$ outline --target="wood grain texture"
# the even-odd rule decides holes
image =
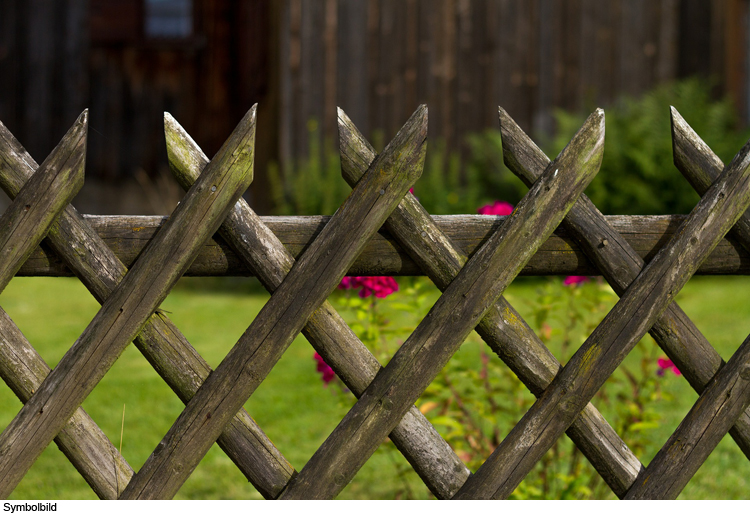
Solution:
[[[478,332],[498,355],[531,390],[535,394],[540,394],[552,380],[560,368],[560,364],[512,306],[501,296],[476,327]],[[415,262],[419,262],[424,272],[442,292],[460,272],[467,259],[466,255],[427,213],[412,194],[406,196],[386,222],[386,227],[398,243],[411,253]],[[597,410],[590,404],[571,428],[570,435],[576,439],[578,446],[617,495],[625,493],[643,466]],[[376,153],[343,111],[339,110],[340,140],[342,155],[342,172],[349,185],[355,185]]]
[[[326,227],[297,262],[242,337],[198,392],[123,493],[123,498],[171,498],[195,468],[230,418],[254,392],[310,317],[338,284],[368,238],[377,231],[422,172],[426,145],[427,109],[421,105],[370,169],[362,181],[341,206]]]
[[[235,202],[252,180],[255,111],[251,109],[219,152],[194,188],[189,192],[157,235],[153,242],[103,304],[101,309],[80,337],[0,436],[0,497],[7,497],[36,459],[62,428],[69,418],[113,364],[127,345],[134,339],[194,257],[198,249],[214,232]]]
[[[45,236],[55,219],[82,187],[84,178],[88,121],[88,114],[85,110],[58,145],[15,197],[14,201],[0,217],[0,291],[1,293],[26,259]]]
[[[630,489],[625,498],[658,500],[675,499],[717,446],[720,441],[750,404],[750,338],[748,338],[709,384],[678,427]]]
[[[513,214],[461,270],[420,324],[371,384],[358,401],[293,481],[281,497],[288,499],[301,498],[314,499],[335,497],[351,479],[447,362],[469,333],[484,316],[542,242],[554,229],[598,170],[601,160],[604,132],[604,112],[599,110],[590,117],[576,136],[517,207]]]
[[[456,495],[460,498],[506,498],[569,425],[635,345],[653,325],[710,251],[728,231],[750,203],[750,145],[746,145],[689,216],[676,235],[640,273],[614,307],[566,365],[547,389],[487,460]]]
[[[621,295],[638,275],[645,264],[628,241],[596,208],[587,197],[583,196],[570,212],[563,225],[590,261],[596,265],[617,294]],[[676,303],[671,303],[649,331],[653,338],[678,367],[692,387],[700,393],[716,372],[723,362],[718,353]],[[525,135],[504,110],[500,109],[501,125],[506,163],[528,186],[542,171],[547,159],[538,147]],[[732,435],[746,456],[750,457],[750,413],[745,413],[732,431]],[[682,151],[706,152],[707,147],[702,147],[694,134],[680,134],[676,132],[674,138],[693,137],[691,148],[682,149],[675,143],[675,160],[679,159]],[[736,237],[731,237],[724,241],[740,248]],[[692,164],[693,167],[705,167],[708,161],[704,160]]]
[[[125,216],[81,215],[124,265],[131,266],[167,218],[162,216]],[[575,242],[568,229],[561,225],[544,243],[519,274],[523,276],[561,276],[574,275],[593,276],[602,274]],[[347,272],[350,276],[417,276],[425,273],[407,251],[388,231],[382,230],[372,237]],[[645,262],[649,261],[675,233],[687,215],[633,216],[605,216],[606,221]],[[462,253],[471,256],[504,221],[503,217],[466,214],[462,215],[432,215],[432,220]],[[213,237],[202,248],[184,276],[260,276],[255,270],[241,259],[234,248],[220,237]],[[307,248],[329,220],[330,216],[260,216],[259,218],[295,260]],[[750,254],[731,234],[718,244],[695,274],[701,275],[750,275]],[[35,249],[18,272],[17,276],[70,276],[74,274],[55,251],[45,243]]]
[[[437,498],[449,498],[457,491],[469,475],[469,470],[418,410],[413,407],[391,434],[391,438]],[[313,347],[335,371],[356,397],[360,396],[381,368],[380,364],[329,303],[325,301],[310,317],[302,332]],[[274,293],[296,261],[270,228],[268,228],[242,198],[218,230],[220,237],[230,245],[233,251],[259,279],[269,292]],[[187,190],[192,186],[208,160],[198,146],[181,126],[168,114],[164,114],[168,156],[172,171],[180,185]],[[313,219],[313,233],[317,235],[320,219]],[[299,228],[290,230],[290,234],[299,232]],[[294,222],[298,226],[303,224]]]
[[[722,366],[712,377],[698,400],[678,428],[661,449],[627,494],[627,499],[663,499],[676,498],[730,428],[734,438],[742,435],[741,425],[747,421],[747,407],[750,402],[750,340],[746,340],[726,365]],[[704,195],[725,167],[720,160],[692,129],[673,106],[671,110],[673,146],[675,164],[699,194]],[[746,211],[730,231],[730,235],[737,239],[745,248],[750,247],[750,216]],[[740,423],[734,426],[739,417]]]
[[[25,255],[29,255],[29,246],[37,244],[54,219],[82,185],[84,174],[87,116],[85,111],[41,167],[29,167],[29,184],[24,186],[16,196],[15,204],[21,208],[22,213],[9,215],[35,225],[37,232],[34,236],[23,235],[25,248],[5,261],[0,279],[0,290],[5,287]],[[100,498],[114,499],[125,485],[134,472],[101,430],[85,412],[79,407],[55,439],[57,445]],[[27,402],[51,370],[48,366],[5,312],[0,308],[0,376],[23,403]],[[5,165],[11,157],[9,147],[18,149],[19,145],[11,145],[9,141],[10,134],[5,127],[0,127],[0,157]],[[57,203],[46,200],[39,192],[60,193]],[[22,228],[16,228],[14,234],[24,233]],[[2,220],[0,226],[12,225]],[[26,154],[17,152],[16,156]]]
[[[132,469],[103,432],[82,408],[78,408],[54,440],[57,445],[89,485],[97,496],[102,499],[116,499],[134,473]],[[0,307],[0,376],[23,404],[31,397],[51,370],[6,313]]]
[[[112,247],[105,244],[100,235],[110,241],[110,232],[96,229],[96,217],[84,217],[69,205],[52,227],[43,247],[45,253],[63,268],[72,270],[100,303],[107,298],[126,274],[127,268],[115,254]],[[207,362],[200,356],[166,315],[160,312],[151,316],[134,343],[152,365],[183,402],[188,401],[212,370]],[[220,446],[264,497],[274,497],[283,489],[294,471],[288,462],[247,413],[242,409],[218,440]],[[0,184],[10,196],[14,196],[38,166],[7,129],[0,126],[0,134],[4,140],[0,145]],[[128,254],[128,267],[132,264],[155,234],[158,228],[166,222],[166,217],[158,217],[157,223],[133,226],[126,240],[136,238],[146,229],[150,234],[134,254]],[[112,480],[105,490],[123,490],[127,481],[119,483]],[[95,477],[84,475],[87,480]]]

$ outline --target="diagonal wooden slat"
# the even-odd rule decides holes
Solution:
[[[653,325],[708,254],[750,204],[750,143],[742,150],[692,212],[675,236],[640,273],[614,307],[566,365],[548,388],[492,454],[457,494],[456,498],[506,498],[569,425],[629,352]]]
[[[0,217],[0,292],[2,292],[26,259],[45,236],[57,216],[68,204],[83,186],[88,114],[85,110],[58,145],[20,191],[5,212]]]
[[[200,389],[140,471],[131,481],[123,494],[123,498],[164,498],[173,496],[197,465],[229,419],[244,403],[267,375],[312,314],[338,284],[371,235],[378,229],[421,174],[425,155],[427,123],[427,108],[421,105],[372,166],[362,181],[341,206],[326,227],[297,262],[239,341]]]
[[[84,332],[0,436],[0,497],[7,497],[36,459],[62,428],[69,418],[116,360],[124,349],[137,335],[195,256],[198,249],[214,232],[233,205],[252,180],[252,167],[255,121],[252,110],[222,148],[199,181],[178,206],[141,257],[103,304],[101,309]]]
[[[86,481],[100,499],[116,499],[134,473],[132,469],[108,438],[82,408],[78,408],[54,440],[56,444]],[[0,307],[0,376],[23,404],[28,401],[51,370],[6,313]]]
[[[47,243],[76,274],[97,300],[102,304],[128,272],[126,267],[74,207],[69,205],[55,223],[48,234]],[[134,343],[183,402],[188,402],[212,370],[165,314],[158,313],[151,316]],[[246,412],[241,409],[217,442],[248,479],[264,497],[274,497],[283,490],[294,470]],[[0,125],[0,185],[10,197],[15,197],[37,165],[7,129]],[[107,484],[100,482],[95,490],[101,488],[108,498],[117,498],[110,490],[123,490],[133,473],[118,469],[118,475],[127,474],[127,479],[119,482],[113,479]],[[160,218],[159,228],[166,219]],[[136,226],[134,232],[141,232],[140,227]],[[253,106],[250,116],[257,111]],[[26,390],[37,390],[36,385]]]
[[[478,333],[534,394],[540,394],[552,380],[560,368],[560,364],[512,306],[501,296],[476,327]],[[467,255],[446,236],[415,197],[409,194],[384,224],[397,242],[408,251],[424,272],[441,291],[445,290],[467,261]],[[589,404],[571,427],[570,436],[612,489],[619,495],[625,494],[643,466],[593,405]],[[339,110],[340,143],[342,154],[342,171],[348,184],[354,185],[377,154],[343,111]]]
[[[630,489],[625,499],[649,499],[653,500],[676,499],[685,486],[713,451],[720,441],[750,404],[750,337],[748,337],[738,350],[708,385],[688,414]]]
[[[574,238],[587,256],[598,268],[617,294],[621,296],[646,264],[635,251],[613,227],[584,194],[562,224]],[[722,360],[718,353],[676,303],[671,303],[649,331],[657,343],[675,363],[694,389],[700,393],[722,364]],[[548,159],[501,107],[500,116],[505,162],[512,171],[529,186],[534,182],[545,166]],[[732,431],[732,435],[746,456],[750,456],[750,413],[744,413]],[[693,138],[691,152],[708,152],[698,145],[695,134],[689,135],[682,126],[683,133],[675,132],[675,160],[680,159],[688,147],[682,148],[677,144],[686,142],[676,138]],[[711,181],[715,180],[723,166],[717,170],[714,165]],[[708,185],[704,183],[702,195],[706,192]]]
[[[86,110],[76,122],[43,164],[34,171],[27,184],[19,192],[9,210],[0,221],[0,225],[8,232],[13,224],[12,218],[28,223],[37,232],[29,237],[28,228],[17,226],[13,231],[14,235],[23,237],[20,243],[15,245],[18,251],[13,258],[4,259],[0,268],[0,291],[5,287],[28,254],[50,228],[54,220],[77,192],[83,184],[88,117]],[[85,412],[79,407],[54,441],[100,498],[115,498],[134,472],[101,430]],[[0,376],[24,404],[29,399],[51,370],[5,312],[0,308]],[[2,247],[7,250],[9,244],[2,243]]]
[[[750,402],[750,337],[741,346],[726,365],[718,358],[716,370],[706,373],[705,389],[696,403],[675,432],[660,450],[627,494],[626,499],[661,499],[676,498],[728,430],[735,438],[743,432],[738,430],[738,425],[749,422],[747,406]],[[675,164],[699,195],[704,195],[724,169],[724,164],[686,122],[673,106],[671,110],[673,146]],[[750,247],[750,215],[747,210],[732,228],[729,235],[745,247]]]
[[[583,190],[598,171],[601,161],[604,133],[604,112],[598,109],[586,122],[566,148],[519,204],[512,215],[462,269],[417,328],[370,385],[363,395],[284,492],[281,498],[333,498],[349,482],[403,415],[445,365],[470,332],[480,321],[542,242],[550,235]]]
[[[391,438],[423,479],[431,491],[439,498],[449,498],[457,491],[469,475],[469,470],[418,410],[412,406],[403,421],[392,431]],[[381,366],[360,339],[355,335],[329,302],[325,301],[310,317],[302,332],[311,344],[334,370],[356,397],[360,396],[377,373]],[[245,262],[269,292],[274,293],[296,261],[274,234],[251,209],[245,200],[241,199],[219,229],[219,234]],[[208,160],[199,147],[171,115],[165,113],[165,126],[168,157],[172,171],[180,185],[186,190],[192,186]]]

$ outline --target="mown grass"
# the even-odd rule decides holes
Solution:
[[[301,337],[296,340],[245,407],[294,466],[299,471],[347,411],[346,400],[337,387],[323,387],[313,361],[311,346]],[[184,407],[133,346],[128,348],[82,406],[118,447],[124,406],[125,412],[122,454],[137,471]],[[268,297],[253,280],[219,280],[183,278],[162,307],[212,367],[218,364],[256,315]],[[54,367],[96,313],[98,305],[77,280],[64,278],[15,278],[0,297],[0,303],[48,363]],[[687,285],[677,300],[726,360],[750,331],[750,310],[743,291],[750,286],[750,279],[739,277],[696,277]],[[430,494],[393,447],[382,446],[342,494],[340,498],[428,498]],[[750,481],[750,464],[727,436],[685,490],[681,498],[747,498]],[[96,497],[54,444],[47,449],[14,492],[11,499],[87,499]],[[218,447],[213,447],[176,497],[186,499],[251,499],[261,497]],[[661,388],[669,396],[658,403],[663,426],[648,432],[655,444],[641,459],[647,464],[697,398],[684,379],[666,375]],[[529,305],[520,300],[532,297],[540,282],[523,280],[513,285],[507,293],[523,316],[530,317]],[[4,429],[22,405],[4,384],[0,384],[0,429]],[[413,326],[422,314],[402,315]]]

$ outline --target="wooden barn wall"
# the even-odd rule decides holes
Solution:
[[[470,133],[497,126],[496,105],[503,105],[524,129],[535,134],[553,132],[553,109],[588,110],[609,104],[622,94],[636,95],[662,82],[693,74],[711,75],[743,101],[746,0],[565,0],[329,0],[310,2],[303,0],[280,0],[279,59],[280,123],[279,150],[283,159],[306,153],[309,135],[307,124],[313,118],[325,133],[333,133],[336,105],[341,106],[368,137],[378,130],[391,137],[419,103],[427,103],[430,110],[430,136],[443,138],[452,148],[462,148],[462,139]]]
[[[0,118],[22,142],[32,156],[41,162],[61,138],[87,104],[89,92],[87,64],[88,0],[0,0]]]
[[[161,112],[170,111],[212,156],[250,105],[260,103],[254,206],[267,212],[264,172],[269,159],[291,160],[307,154],[311,119],[319,125],[316,131],[336,140],[336,106],[341,106],[369,138],[377,131],[390,138],[420,102],[430,105],[430,138],[443,138],[453,149],[462,149],[466,134],[497,126],[496,106],[503,105],[532,135],[553,131],[552,109],[587,110],[611,104],[620,94],[637,94],[661,82],[696,73],[715,77],[723,89],[735,97],[747,121],[747,0],[209,0],[194,0],[195,35],[181,43],[150,41],[142,36],[141,0],[0,0],[0,118],[38,160],[44,159],[83,108],[91,108],[87,183],[119,183],[147,173],[153,181],[166,167]],[[86,212],[109,212],[103,208],[89,208]]]

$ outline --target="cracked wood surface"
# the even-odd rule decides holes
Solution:
[[[251,110],[222,148],[197,185],[184,199],[147,249],[103,304],[101,309],[83,333],[0,436],[0,497],[7,497],[47,445],[51,442],[85,398],[101,379],[129,343],[134,339],[194,257],[198,249],[213,233],[227,213],[252,180],[252,167],[255,121],[255,113]]]
[[[554,163],[549,166],[545,174],[519,204],[509,219],[466,264],[423,320],[332,433],[288,487],[281,498],[321,499],[335,497],[351,479],[438,373],[543,241],[549,236],[599,169],[603,147],[604,127],[604,113],[599,109],[590,117]]]
[[[449,498],[459,489],[469,475],[469,471],[447,443],[414,406],[390,435],[394,444],[401,451],[437,498]],[[380,364],[329,303],[325,301],[310,317],[302,332],[312,346],[333,369],[355,396],[359,397],[381,368]],[[267,290],[273,293],[294,265],[295,259],[256,213],[241,198],[218,231],[219,235],[258,278]],[[173,173],[184,190],[191,187],[208,160],[198,146],[181,126],[169,114],[165,114],[168,158]]]
[[[741,215],[750,203],[750,145],[746,145],[681,226],[677,234],[641,272],[622,295],[618,302],[565,366],[548,388],[492,454],[457,494],[457,498],[505,498],[513,491],[534,465],[552,445],[635,345],[653,325],[700,264]]]
[[[372,166],[362,181],[341,206],[326,227],[295,264],[242,337],[197,393],[124,492],[122,498],[169,498],[175,494],[203,457],[228,420],[254,392],[313,313],[336,287],[371,235],[376,232],[421,174],[425,155],[427,123],[427,108],[421,105]]]

